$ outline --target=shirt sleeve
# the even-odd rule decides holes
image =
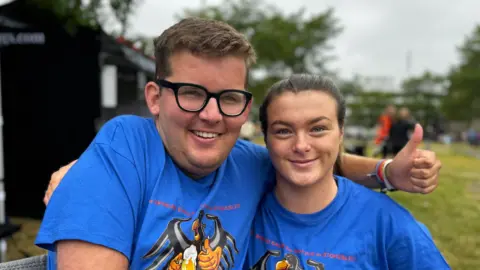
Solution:
[[[241,165],[242,169],[242,172],[254,172],[255,178],[257,178],[254,182],[257,186],[259,183],[262,190],[266,190],[271,189],[275,182],[275,173],[268,151],[266,147],[255,144],[255,143],[238,140],[233,150],[231,155],[234,159],[237,165]]]
[[[438,270],[451,269],[446,261],[436,246],[427,227],[420,223],[413,221],[407,225],[405,222],[396,234],[392,243],[388,249],[388,268],[396,270],[412,269],[413,270]]]
[[[130,260],[133,239],[134,237],[139,206],[141,202],[142,187],[137,169],[129,152],[128,142],[122,128],[113,123],[109,123],[104,126],[94,141],[65,176],[54,193],[49,203],[36,239],[36,245],[54,252],[55,242],[62,240],[79,240],[104,246],[121,252]]]

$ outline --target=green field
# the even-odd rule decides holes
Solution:
[[[470,270],[480,270],[480,160],[466,155],[467,149],[461,145],[457,145],[450,148],[435,144],[434,149],[443,163],[441,173],[440,184],[436,191],[428,195],[413,195],[400,192],[392,193],[392,197],[410,210],[417,219],[427,225],[433,235],[435,241],[453,269]],[[33,243],[39,222],[34,220],[18,218],[12,218],[13,222],[24,224],[21,232],[16,234],[8,242],[8,256],[10,260],[44,253],[41,249],[35,247]]]
[[[454,146],[450,148],[443,146],[435,146],[435,151],[443,164],[439,187],[430,195],[416,195],[401,193],[391,194],[393,198],[410,210],[417,219],[427,225],[431,232],[436,243],[453,269],[470,270],[480,270],[480,159],[466,156],[464,146]]]

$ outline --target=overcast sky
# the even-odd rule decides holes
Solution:
[[[408,75],[406,60],[407,51],[411,50],[412,58],[410,74],[418,74],[427,69],[437,72],[445,72],[450,65],[459,62],[455,47],[461,43],[466,35],[471,33],[475,25],[480,23],[480,1],[472,0],[356,0],[275,0],[276,5],[285,12],[298,10],[302,6],[306,7],[309,13],[318,13],[329,7],[333,7],[337,16],[344,28],[344,32],[333,42],[337,59],[334,66],[340,70],[343,76],[349,76],[356,73],[369,76],[392,76],[399,80]],[[174,14],[177,14],[187,7],[199,7],[202,0],[161,1],[157,0],[143,0],[142,4],[138,9],[132,19],[132,32],[141,33],[153,36],[160,34],[163,30],[175,22]],[[205,0],[208,4],[221,2],[221,0]]]
[[[293,0],[275,0],[276,5],[287,12],[297,10],[302,6],[306,7],[309,13],[318,13],[332,6],[344,29],[343,33],[333,41],[337,60],[334,64],[344,76],[349,76],[355,73],[371,76],[392,76],[399,80],[408,75],[406,61],[408,49],[412,51],[411,74],[417,74],[427,69],[437,72],[445,72],[450,65],[458,62],[458,56],[455,47],[461,43],[466,35],[471,33],[475,25],[480,23],[480,1],[470,0],[423,0],[419,1],[411,0]],[[144,0],[143,4],[137,11],[134,17],[132,30],[151,35],[156,35],[175,22],[173,15],[179,13],[184,7],[195,7],[201,4],[201,0],[193,0],[171,1],[167,6],[165,1],[153,0]],[[218,3],[222,0],[207,0],[207,3]]]

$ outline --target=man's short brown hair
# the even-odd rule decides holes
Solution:
[[[155,48],[156,70],[156,75],[160,78],[164,78],[171,75],[170,56],[174,53],[182,50],[186,50],[194,54],[209,57],[220,57],[233,55],[243,57],[247,66],[247,70],[256,60],[256,55],[252,46],[245,36],[226,23],[220,21],[197,18],[188,18],[180,21],[163,32],[159,37],[154,40]]]

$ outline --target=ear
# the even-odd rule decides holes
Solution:
[[[340,142],[343,143],[344,133],[344,129],[343,125],[340,129]]]
[[[144,90],[146,103],[152,115],[157,116],[159,116],[158,115],[160,111],[160,106],[159,101],[161,94],[161,90],[157,84],[153,82],[149,81],[146,85]]]
[[[253,97],[249,102],[245,110],[242,115],[241,115],[237,117],[242,117],[243,119],[243,123],[246,123],[248,119],[250,113],[253,100]]]

